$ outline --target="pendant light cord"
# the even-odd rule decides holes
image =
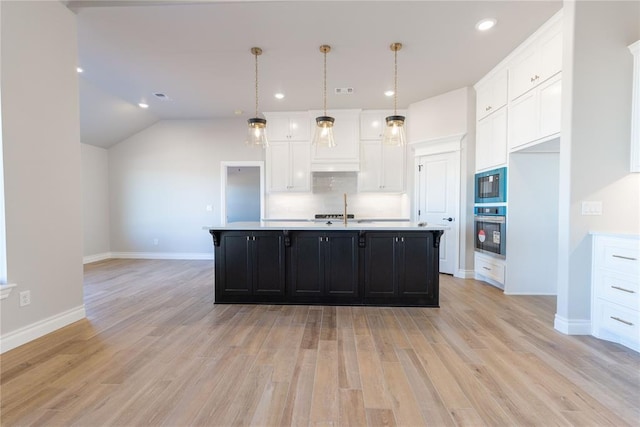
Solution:
[[[327,71],[326,73],[327,68],[327,64],[326,60],[327,56],[327,51],[325,50],[323,51],[324,61],[324,70],[323,91],[323,98],[324,112],[324,116],[328,115],[327,114],[326,110],[327,100],[326,87],[327,83],[327,77],[326,79]]]
[[[397,76],[398,72],[397,61],[397,49],[394,49],[394,115],[397,115]]]
[[[257,51],[254,55],[255,59],[255,116],[257,119],[258,115],[258,54]]]

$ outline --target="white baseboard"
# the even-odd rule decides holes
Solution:
[[[454,272],[454,277],[458,278],[467,279],[473,279],[475,276],[475,271],[473,270],[465,270],[459,269],[455,274]]]
[[[591,324],[590,320],[582,319],[568,319],[560,316],[556,313],[554,321],[554,328],[560,332],[569,335],[591,335]]]
[[[508,292],[505,290],[504,294],[506,295],[519,296],[554,296],[558,295],[556,293],[536,292]]]
[[[214,256],[213,252],[209,253],[171,253],[149,252],[110,252],[110,258],[133,259],[153,259],[176,260],[213,260]]]
[[[85,256],[83,258],[83,264],[91,263],[100,261],[112,258],[111,254],[110,252],[107,252],[103,253]]]
[[[34,323],[14,331],[7,333],[0,337],[0,354],[13,349],[36,339],[86,317],[85,309],[84,305],[82,305]]]

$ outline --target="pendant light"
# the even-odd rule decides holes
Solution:
[[[266,134],[266,128],[267,120],[263,118],[258,117],[258,56],[262,54],[262,49],[258,47],[254,47],[250,50],[255,59],[255,116],[248,119],[248,130],[246,144],[253,146],[266,148],[268,145]]]
[[[316,129],[314,134],[313,143],[314,145],[322,147],[335,147],[335,143],[333,133],[334,118],[327,115],[326,106],[327,102],[326,85],[326,55],[332,48],[328,45],[321,45],[320,50],[324,56],[324,70],[323,91],[324,115],[316,118]]]
[[[397,95],[398,91],[397,86],[397,53],[402,47],[402,43],[391,43],[390,48],[394,53],[394,114],[390,116],[386,117],[386,125],[384,130],[382,143],[386,145],[399,146],[405,145],[406,141],[404,126],[405,117],[397,114]]]

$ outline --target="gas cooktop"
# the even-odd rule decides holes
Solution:
[[[345,218],[343,214],[315,214],[314,217],[316,220],[335,219],[341,220]],[[354,214],[347,214],[347,219],[355,219],[355,218]]]

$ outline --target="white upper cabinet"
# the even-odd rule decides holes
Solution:
[[[561,127],[561,74],[557,74],[554,78],[546,81],[533,90],[528,92],[511,103],[508,112],[508,141],[510,150],[521,148],[527,145],[531,145],[557,137],[560,133]]]
[[[562,19],[556,19],[549,27],[537,34],[523,50],[514,57],[509,66],[509,99],[514,100],[544,82],[558,73],[562,70]]]
[[[503,107],[507,104],[508,75],[506,67],[486,79],[480,82],[475,86],[476,92],[476,120],[480,120]]]
[[[494,168],[506,165],[507,161],[507,109],[503,108],[479,121],[476,126],[476,171],[480,171]]]
[[[630,168],[631,172],[640,172],[640,40],[628,46],[634,57],[633,85],[632,100],[632,114],[631,119],[632,123],[631,134],[631,163]]]
[[[267,123],[267,136],[269,141],[310,141],[309,113],[305,112],[279,112],[275,113],[264,113]]]
[[[363,111],[360,116],[360,140],[381,140],[382,138],[386,121],[386,117],[393,115],[393,110],[370,110],[366,111]],[[398,111],[399,116],[403,114]]]
[[[333,128],[334,139],[337,146],[331,148],[327,147],[312,146],[312,153],[311,162],[313,171],[359,171],[359,124],[360,110],[334,110],[326,113],[336,119]],[[321,111],[311,111],[308,118],[313,134],[316,124],[314,119],[318,116],[325,114]]]
[[[405,147],[383,145],[380,140],[361,141],[360,169],[358,176],[358,192],[403,192],[405,181],[405,168],[406,152]]]
[[[266,151],[266,161],[267,191],[272,192],[307,192],[311,190],[310,165],[310,142],[271,141]]]

